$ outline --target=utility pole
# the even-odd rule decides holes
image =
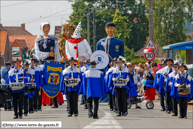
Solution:
[[[116,0],[116,9],[118,9],[118,1]]]
[[[149,36],[154,42],[154,38],[153,25],[153,15],[152,4],[152,0],[148,0],[149,6]]]
[[[93,12],[93,51],[97,50],[96,49],[96,13],[95,15],[96,11],[94,7]]]
[[[90,23],[89,17],[90,19],[90,14],[88,12],[87,17],[87,40],[90,46],[90,26],[89,21]]]

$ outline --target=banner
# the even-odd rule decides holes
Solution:
[[[43,91],[44,89],[45,94],[51,98],[54,98],[59,93],[60,89],[60,81],[62,74],[63,68],[64,70],[65,63],[59,64],[61,63],[54,63],[52,62],[54,61],[50,62],[45,61],[44,70],[43,75],[44,73],[44,78],[46,82],[46,85],[43,86]]]

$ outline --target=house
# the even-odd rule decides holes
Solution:
[[[8,32],[3,30],[4,29],[0,29],[0,56],[1,54],[0,61],[0,66],[4,66],[4,63],[7,62],[11,62],[12,60],[12,54],[10,50],[11,50],[11,48],[8,36]]]
[[[155,44],[155,45],[157,49],[154,51],[157,59],[161,59],[166,57],[166,56],[165,52],[161,49],[160,48],[158,44]],[[141,49],[136,52],[135,51],[135,56],[138,57],[144,57],[144,48],[141,48]]]
[[[55,26],[55,29],[54,36],[58,37],[62,31],[62,26]]]

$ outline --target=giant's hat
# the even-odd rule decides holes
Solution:
[[[77,39],[81,38],[81,21],[80,21],[73,34],[71,37],[75,39]]]

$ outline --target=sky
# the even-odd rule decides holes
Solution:
[[[1,2],[1,16],[0,14],[1,21],[0,21],[3,26],[21,26],[22,23],[25,23],[25,27],[27,31],[28,31],[34,35],[40,35],[44,34],[40,31],[40,26],[41,22],[48,21],[50,22],[51,26],[50,35],[53,35],[54,33],[55,26],[61,25],[67,23],[66,20],[69,20],[69,17],[72,12],[72,9],[71,4],[73,4],[73,0],[69,1],[71,0],[53,0],[48,1],[44,0],[36,0],[30,1],[25,0],[21,1],[17,0],[13,1],[7,0],[0,0]]]

